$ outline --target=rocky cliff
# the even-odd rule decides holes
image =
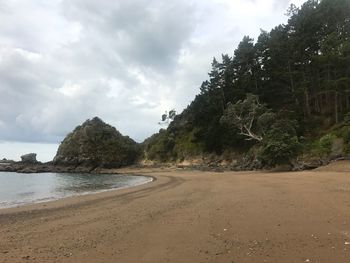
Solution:
[[[100,167],[108,168],[115,167],[119,167],[132,164],[137,158],[140,151],[137,143],[127,136],[124,136],[112,126],[103,122],[100,118],[96,117],[86,121],[81,125],[75,128],[74,131],[67,135],[65,139],[61,142],[56,155],[53,161],[54,165],[70,165],[77,166]]]

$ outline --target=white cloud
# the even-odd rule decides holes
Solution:
[[[56,0],[50,1],[40,0],[26,1],[13,0],[0,3],[0,126],[0,139],[18,141],[59,142],[70,130],[83,121],[96,115],[115,126],[122,132],[140,141],[160,128],[157,124],[162,112],[174,108],[180,111],[194,98],[202,81],[206,79],[213,56],[219,57],[223,53],[233,54],[234,49],[245,34],[256,38],[261,28],[268,29],[286,21],[285,10],[291,1],[261,0],[181,0],[176,1],[146,0],[123,0],[119,1],[99,0]]]

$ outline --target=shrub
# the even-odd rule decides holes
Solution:
[[[341,137],[343,138],[344,142],[344,153],[349,154],[350,152],[350,126],[346,126],[342,128],[341,133]]]
[[[346,126],[342,128],[341,132],[341,136],[343,139],[345,143],[350,143],[350,126]]]
[[[318,152],[322,155],[329,155],[331,153],[333,141],[335,138],[336,137],[332,134],[328,134],[320,138],[317,147],[318,145]]]
[[[290,164],[293,159],[298,155],[301,150],[301,145],[296,134],[295,130],[290,122],[284,120],[281,122],[277,122],[273,126],[270,131],[268,131],[259,150],[258,155],[258,159],[261,161],[263,165],[273,166],[281,164]]]

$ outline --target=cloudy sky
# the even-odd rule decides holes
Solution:
[[[42,152],[41,160],[48,160],[53,157],[58,144],[68,132],[86,119],[96,116],[113,125],[124,134],[140,142],[145,138],[158,131],[160,115],[166,110],[174,108],[179,112],[185,108],[198,92],[201,82],[206,79],[213,56],[219,57],[223,53],[233,54],[235,48],[245,34],[257,38],[261,28],[267,30],[286,21],[285,11],[291,2],[300,5],[303,0],[177,0],[173,1],[161,0],[34,0],[0,0],[0,157],[16,158],[25,151],[33,151]]]

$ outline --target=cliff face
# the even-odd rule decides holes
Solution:
[[[65,139],[61,142],[56,155],[53,161],[55,165],[67,165],[97,167],[103,167],[108,168],[115,167],[119,167],[132,164],[137,158],[140,151],[137,143],[127,136],[124,136],[113,127],[110,125],[105,123],[97,117],[86,121],[81,125],[75,128],[74,131],[67,135]]]

